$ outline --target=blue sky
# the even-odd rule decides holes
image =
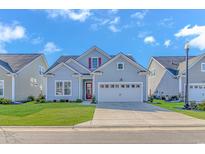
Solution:
[[[92,46],[96,45],[110,54],[117,54],[118,52],[122,52],[133,55],[138,62],[145,66],[147,66],[151,56],[168,55],[184,55],[183,45],[185,41],[189,40],[191,45],[190,55],[202,54],[205,49],[205,22],[204,18],[205,14],[205,10],[0,10],[0,53],[26,53],[43,52],[46,56],[50,66],[60,55],[73,55],[82,53]]]

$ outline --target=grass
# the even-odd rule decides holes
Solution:
[[[167,102],[163,100],[154,100],[153,103],[154,101],[153,105],[158,106],[162,108],[168,109],[168,110],[177,112],[190,116],[200,119],[205,119],[205,111],[188,110],[184,110],[182,109],[184,105],[184,103],[182,102]]]
[[[0,125],[3,126],[70,126],[87,121],[92,120],[95,109],[95,106],[86,106],[79,103],[57,103],[59,102],[53,103],[47,103],[37,104],[33,102],[23,104],[19,105],[0,105]]]

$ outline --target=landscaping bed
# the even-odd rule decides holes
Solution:
[[[184,102],[167,102],[163,100],[154,99],[152,103],[150,104],[161,107],[162,108],[168,109],[168,110],[177,112],[190,116],[200,119],[205,119],[205,111],[197,110],[185,110],[183,109],[184,105]]]

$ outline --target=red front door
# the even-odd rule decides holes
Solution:
[[[92,99],[92,84],[93,83],[90,82],[86,83],[86,99]]]

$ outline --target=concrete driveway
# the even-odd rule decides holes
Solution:
[[[152,104],[142,103],[129,103],[123,102],[125,103],[103,103],[97,104],[93,119],[92,121],[86,122],[78,125],[76,126],[83,127],[105,127],[126,126],[130,126],[134,127],[141,126],[198,126],[202,125],[205,126],[205,120],[196,119],[186,115],[166,110],[156,106],[150,105]]]

